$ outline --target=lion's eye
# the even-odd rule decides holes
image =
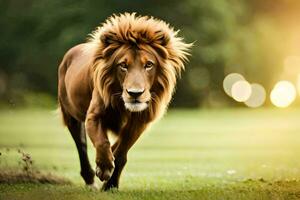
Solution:
[[[150,61],[147,61],[145,65],[145,69],[147,70],[151,70],[154,65],[154,63]]]
[[[119,63],[118,65],[122,71],[127,71],[128,67],[126,63],[124,62]]]

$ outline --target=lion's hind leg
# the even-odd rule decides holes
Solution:
[[[68,128],[76,145],[80,161],[81,172],[80,173],[82,177],[87,185],[91,185],[94,183],[94,179],[95,173],[91,166],[88,158],[87,149],[87,145],[85,129],[84,123],[81,122],[77,120],[68,114],[62,109],[63,119],[65,124]]]

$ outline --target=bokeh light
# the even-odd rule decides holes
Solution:
[[[229,73],[231,74],[227,75],[223,81],[223,86],[224,90],[226,93],[228,95],[232,97],[232,88],[235,83],[242,80],[246,80],[245,79],[241,74],[235,73]]]
[[[291,82],[287,81],[279,81],[274,87],[272,91],[271,92],[270,98],[272,103],[276,106],[279,107],[286,107],[288,106],[295,100],[296,96],[296,91],[295,87]]]
[[[259,85],[261,84],[253,83],[255,84],[251,84],[251,94],[249,98],[245,101],[245,105],[247,105],[249,107],[254,108],[259,107],[263,105],[266,99],[266,92],[263,86]]]
[[[239,102],[244,102],[250,97],[251,93],[251,85],[245,80],[242,80],[235,82],[232,87],[231,92],[233,99],[234,99]]]

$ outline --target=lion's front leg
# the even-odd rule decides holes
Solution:
[[[101,110],[101,105],[99,101],[99,97],[96,91],[94,90],[92,98],[86,117],[85,125],[87,133],[91,140],[93,145],[96,150],[96,176],[98,176],[101,181],[109,180],[113,173],[114,169],[114,158],[109,140],[107,136],[107,130],[102,126],[100,118]]]
[[[127,160],[127,154],[129,150],[137,140],[143,132],[147,126],[148,125],[141,122],[139,123],[138,119],[136,119],[131,121],[122,129],[117,141],[116,142],[113,146],[113,152],[115,159],[115,169],[110,179],[103,184],[102,190],[106,191],[107,190],[114,188],[118,188],[119,186],[119,180],[123,169],[126,164]]]
[[[96,147],[96,166],[97,164],[96,171],[96,175],[101,181],[105,181],[111,178],[112,175],[115,167],[114,162],[114,157],[111,150],[109,141],[100,146]]]

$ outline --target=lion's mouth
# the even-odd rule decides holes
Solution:
[[[132,112],[139,112],[144,110],[148,107],[148,103],[150,102],[141,102],[137,100],[135,100],[131,102],[125,102],[125,108]]]

